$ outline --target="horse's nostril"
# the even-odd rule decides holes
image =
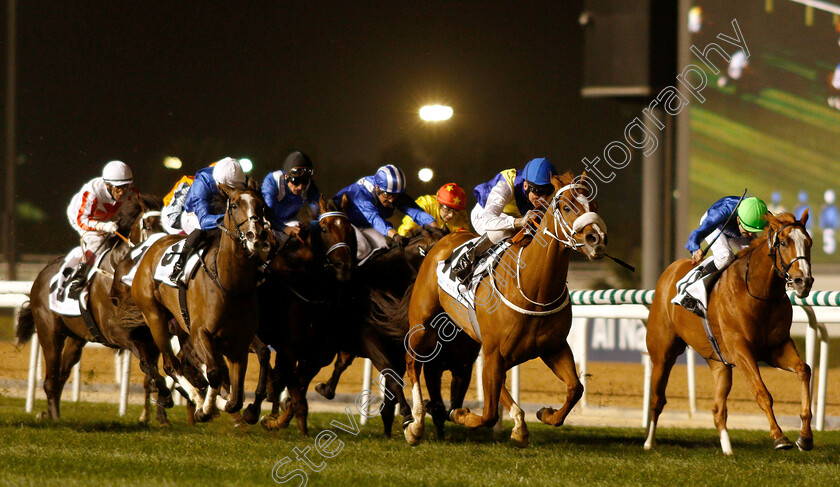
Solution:
[[[248,231],[245,235],[246,239],[249,241],[254,241],[256,237],[256,236],[255,232],[251,231]]]
[[[804,279],[800,278],[795,278],[794,281],[795,285],[800,286],[802,286],[804,283],[805,282]]]

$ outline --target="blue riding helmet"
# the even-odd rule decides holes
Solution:
[[[388,164],[379,168],[375,176],[375,183],[380,190],[389,193],[402,193],[405,189],[406,183],[406,179],[403,171],[393,165]]]
[[[523,172],[523,178],[530,183],[540,186],[551,184],[551,176],[556,175],[557,171],[554,165],[545,158],[535,158],[528,162]]]

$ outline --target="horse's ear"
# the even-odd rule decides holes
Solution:
[[[256,192],[259,193],[260,191],[259,183],[257,179],[249,176],[247,179],[247,182],[246,187],[251,190]]]
[[[783,223],[774,215],[771,212],[767,211],[764,215],[768,222],[768,226],[770,229],[777,230],[781,227]]]
[[[805,225],[809,217],[809,208],[806,208],[800,218],[800,222],[804,225]]]
[[[332,200],[328,199],[321,193],[319,200],[319,204],[321,213],[324,213],[335,210],[335,205]]]
[[[218,184],[217,182],[217,186],[222,193],[223,194],[229,199],[234,191],[234,188],[231,187],[223,184]]]
[[[347,212],[347,209],[349,205],[349,201],[346,193],[342,196],[341,205],[341,211],[345,213]]]

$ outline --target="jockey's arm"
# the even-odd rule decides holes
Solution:
[[[511,230],[516,228],[520,221],[514,217],[504,213],[504,209],[510,201],[515,197],[512,188],[506,181],[502,180],[497,183],[489,194],[486,201],[480,218],[484,221],[484,225],[485,231],[492,231]]]
[[[710,209],[707,214],[698,227],[698,228],[691,232],[691,233],[686,244],[686,249],[693,255],[700,247],[701,242],[709,235],[716,230],[718,226],[722,225],[726,222],[728,215]]]
[[[430,214],[425,211],[410,197],[407,194],[403,193],[398,198],[395,205],[398,209],[410,217],[417,225],[421,226],[432,225],[436,226],[435,219]]]

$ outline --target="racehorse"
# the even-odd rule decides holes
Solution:
[[[803,450],[813,449],[809,387],[811,374],[810,367],[800,359],[790,335],[793,308],[784,289],[791,284],[798,297],[808,297],[813,282],[810,266],[810,250],[812,241],[805,228],[808,215],[807,209],[798,222],[789,212],[774,216],[767,212],[768,226],[764,233],[738,254],[736,259],[722,274],[710,293],[707,316],[721,353],[719,358],[703,329],[700,317],[669,301],[676,295],[676,282],[692,269],[691,259],[681,259],[671,264],[659,279],[647,326],[647,346],[653,365],[652,374],[651,419],[644,447],[648,450],[653,446],[657,421],[666,402],[665,392],[670,372],[677,357],[684,351],[687,344],[705,358],[712,372],[715,384],[714,421],[719,432],[722,450],[726,455],[733,452],[726,427],[727,411],[726,401],[732,385],[732,369],[720,359],[733,363],[742,371],[759,406],[766,414],[776,449],[787,449],[793,446],[777,424],[772,407],[773,400],[761,378],[757,362],[762,361],[778,368],[795,372],[801,383],[801,429],[796,444]]]
[[[305,247],[310,253],[296,252],[296,256],[305,256],[309,263],[292,264],[305,267],[289,276],[269,275],[258,290],[262,310],[258,332],[259,339],[276,350],[272,389],[273,414],[261,423],[268,429],[286,426],[294,413],[302,436],[308,434],[307,420],[308,406],[305,394],[312,379],[322,367],[329,364],[335,356],[339,344],[336,335],[337,328],[344,325],[342,303],[343,285],[350,280],[354,263],[355,232],[345,212],[347,205],[346,196],[339,212],[333,202],[322,197],[319,202],[321,215],[302,231]],[[246,408],[243,418],[250,423],[256,422],[264,395],[265,375],[261,373],[254,402]],[[277,419],[280,391],[288,387],[291,403],[283,417]]]
[[[480,326],[480,334],[474,329],[467,309],[438,287],[436,271],[438,263],[449,257],[453,250],[476,235],[459,232],[443,238],[429,253],[420,268],[410,300],[409,313],[410,330],[405,340],[407,376],[412,389],[413,401],[412,411],[413,421],[404,431],[407,442],[415,446],[423,436],[425,411],[419,380],[424,361],[432,355],[439,339],[447,341],[443,329],[448,323],[437,323],[444,312],[475,341],[481,342],[485,362],[482,380],[485,400],[483,415],[477,415],[464,408],[453,410],[449,417],[455,422],[472,428],[480,426],[492,427],[498,422],[498,401],[508,409],[515,424],[510,438],[516,446],[525,447],[530,442],[522,411],[504,386],[506,370],[539,356],[567,386],[565,402],[561,409],[542,408],[537,414],[538,419],[549,425],[560,426],[582,395],[583,387],[577,375],[572,353],[566,339],[570,329],[572,317],[566,280],[571,252],[579,251],[592,261],[604,257],[606,242],[606,225],[596,212],[597,205],[591,201],[585,174],[576,180],[568,173],[551,178],[555,190],[545,205],[545,213],[532,238],[514,241],[499,260],[496,273],[482,278],[475,292],[475,320]],[[516,275],[504,279],[497,274],[507,268]]]
[[[423,228],[402,247],[394,247],[386,252],[371,259],[364,265],[355,269],[350,289],[349,303],[345,312],[345,325],[338,331],[341,347],[330,379],[316,387],[316,391],[328,399],[332,399],[341,374],[349,367],[356,356],[368,357],[380,372],[391,371],[400,377],[404,375],[404,348],[401,335],[396,338],[392,325],[401,330],[401,325],[382,324],[382,317],[378,316],[382,307],[376,300],[378,295],[403,296],[415,278],[425,256],[442,236],[441,232]],[[394,405],[399,403],[401,414],[407,418],[411,413],[403,391],[403,384],[398,383],[390,373],[384,373],[386,391],[380,415],[383,421],[384,435],[390,437],[394,416]]]
[[[48,402],[49,411],[40,413],[39,418],[49,417],[56,421],[60,416],[60,401],[63,388],[74,365],[79,361],[84,345],[89,341],[97,341],[82,317],[63,316],[53,312],[49,306],[50,280],[61,269],[63,258],[58,258],[46,266],[39,274],[33,283],[29,302],[22,307],[18,317],[16,335],[19,343],[24,343],[30,339],[35,329],[44,352],[46,367],[44,387]],[[103,344],[113,348],[128,349],[139,359],[142,370],[153,379],[157,388],[159,405],[171,405],[172,399],[164,380],[157,372],[158,352],[147,327],[126,328],[120,325],[115,304],[110,297],[114,269],[130,250],[130,245],[115,235],[105,243],[110,250],[99,269],[88,284],[89,310],[93,320],[104,338]],[[118,225],[120,235],[129,234],[128,241],[133,245],[145,240],[150,234],[163,231],[160,221],[161,200],[148,195],[140,195],[138,199],[125,202],[120,210]],[[168,424],[164,410],[158,407],[158,421],[162,424]]]
[[[256,332],[258,321],[258,305],[256,297],[257,266],[268,257],[275,242],[265,218],[266,207],[255,181],[250,178],[248,187],[240,190],[220,185],[221,190],[227,198],[226,208],[222,222],[218,225],[222,232],[214,241],[203,257],[200,269],[190,278],[186,292],[186,304],[190,319],[189,325],[180,310],[178,289],[155,281],[154,272],[165,250],[183,237],[175,235],[164,237],[151,246],[140,262],[131,290],[131,296],[141,312],[164,359],[165,372],[178,381],[194,398],[197,394],[190,384],[181,380],[181,363],[172,351],[168,323],[173,317],[184,332],[188,332],[197,357],[206,368],[208,387],[202,407],[196,409],[195,418],[199,421],[210,420],[215,410],[220,387],[224,381],[230,384],[230,395],[227,401],[219,399],[227,413],[235,413],[242,407],[244,379],[247,366],[248,348]]]

